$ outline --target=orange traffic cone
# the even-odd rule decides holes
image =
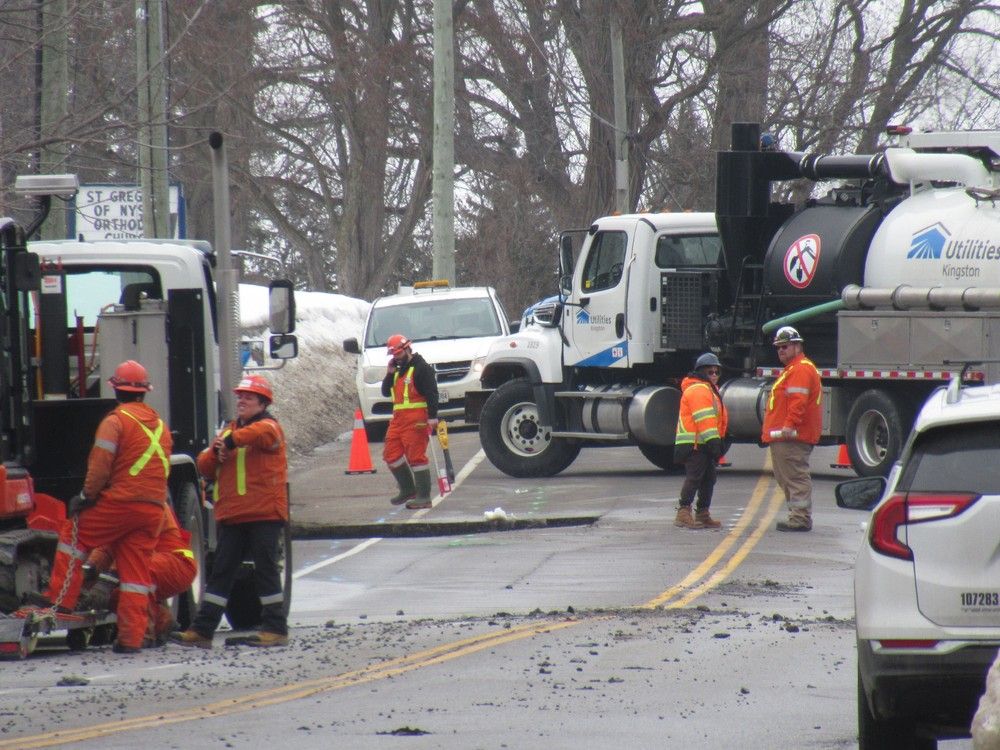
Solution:
[[[372,464],[368,442],[360,409],[356,409],[354,417],[354,424],[348,468],[344,474],[354,474],[377,473]]]
[[[850,469],[852,466],[849,456],[846,444],[841,444],[839,449],[838,456],[835,463],[831,464],[831,468],[843,468]]]
[[[718,460],[717,466],[722,468],[729,467],[733,464],[727,459],[726,455],[724,455]]]

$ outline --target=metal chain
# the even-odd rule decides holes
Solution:
[[[69,589],[74,571],[74,567],[79,563],[75,554],[70,554],[70,559],[66,574],[59,592],[51,606],[52,611],[57,611]],[[77,552],[79,513],[72,516],[72,529],[70,546],[73,553]]]

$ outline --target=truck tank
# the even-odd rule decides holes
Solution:
[[[874,206],[816,205],[802,210],[784,224],[771,241],[765,259],[765,290],[772,295],[769,305],[774,312],[787,312],[839,298],[841,290],[849,284],[860,284],[863,279],[868,248],[882,218],[882,211]]]
[[[864,270],[864,287],[893,288],[904,284],[916,287],[1000,287],[1000,209],[995,200],[977,200],[962,187],[923,191],[907,199],[888,215],[875,234]]]

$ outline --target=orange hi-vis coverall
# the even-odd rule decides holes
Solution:
[[[429,436],[427,419],[437,417],[438,397],[434,369],[418,354],[414,353],[408,362],[387,375],[383,382],[382,393],[393,397],[393,414],[384,440],[383,459],[390,468],[395,468],[407,462],[413,471],[429,470],[427,451]]]
[[[148,566],[152,583],[150,595],[151,616],[154,626],[154,635],[161,635],[172,623],[169,614],[165,619],[158,605],[188,590],[197,575],[198,569],[197,562],[190,545],[191,533],[180,527],[173,509],[169,507],[164,509],[163,524]],[[89,557],[90,565],[102,572],[111,568],[114,563],[110,547],[103,546],[93,550]]]
[[[47,595],[51,602],[69,608],[75,606],[82,582],[82,565],[91,549],[105,545],[109,547],[118,569],[120,582],[117,612],[119,643],[128,647],[141,647],[147,627],[149,598],[152,588],[149,565],[164,518],[172,441],[169,430],[153,408],[141,402],[131,402],[118,405],[100,424],[89,457],[83,492],[89,498],[96,498],[96,504],[85,509],[79,515],[76,544],[73,546],[73,518],[67,519],[62,527]]]

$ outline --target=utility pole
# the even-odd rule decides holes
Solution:
[[[623,214],[630,211],[629,180],[629,153],[627,136],[628,130],[625,88],[624,61],[621,23],[618,16],[612,12],[611,25],[611,42],[614,104],[614,148],[615,170],[615,210]]]
[[[68,113],[69,84],[68,79],[68,0],[42,0],[40,9],[41,85],[39,112],[39,136],[43,140],[53,136],[58,126],[64,123]],[[62,173],[66,171],[66,149],[60,145],[50,144],[41,146],[39,153],[39,174]],[[65,239],[67,235],[66,211],[59,210],[52,212],[40,229],[40,236],[44,239]]]
[[[447,279],[451,285],[455,286],[454,189],[454,59],[452,9],[451,0],[433,0],[434,57],[433,86],[434,97],[433,118],[432,213],[433,277],[437,279]]]
[[[137,80],[139,121],[138,127],[139,179],[142,194],[144,238],[170,238],[172,234],[169,224],[169,194],[167,162],[166,101],[166,73],[163,55],[164,43],[164,23],[163,0],[136,0]]]

